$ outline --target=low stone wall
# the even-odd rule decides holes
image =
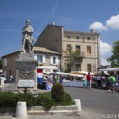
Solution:
[[[66,110],[70,111],[74,110],[74,111],[78,110],[77,106],[76,105],[72,105],[70,106],[52,106],[50,110],[47,111],[43,108],[45,107],[39,106],[37,106],[27,107],[27,113],[31,115],[34,114],[51,114],[51,113],[60,111],[60,112],[65,110],[66,113]],[[0,107],[0,115],[4,115],[2,116],[7,115],[15,115],[16,109],[16,107]]]
[[[34,115],[39,114],[37,115],[41,114],[41,115],[45,114],[49,114],[52,115],[50,114],[61,113],[66,113],[64,114],[69,113],[77,112],[78,111],[78,107],[76,105],[72,105],[70,106],[52,106],[50,110],[45,110],[43,107],[39,106],[30,107],[30,109],[28,106],[27,110],[29,111],[27,111],[29,115],[33,115],[36,114]]]
[[[37,106],[27,107],[27,111],[28,115],[32,115],[36,114],[40,115],[39,114],[43,115],[44,114],[51,114],[60,113],[64,113],[66,116],[66,114],[70,114],[79,113],[77,112],[81,111],[81,106],[80,99],[75,99],[75,101],[79,102],[75,104],[77,105],[63,106],[53,106],[49,109],[51,110],[46,110],[45,108],[41,106]],[[0,116],[9,115],[11,115],[15,116],[16,111],[16,107],[0,107]]]

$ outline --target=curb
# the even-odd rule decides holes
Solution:
[[[54,115],[58,113],[65,115],[71,115],[78,114],[80,112],[77,110],[59,110],[55,111],[28,111],[28,115]]]
[[[50,110],[46,111],[42,108],[44,107],[38,106],[33,106],[33,107],[29,109],[28,107],[27,111],[28,109],[27,113],[30,115],[51,115],[59,113],[62,114],[67,115],[72,114],[70,115],[78,114],[81,110],[81,104],[80,99],[74,99],[75,103],[75,105],[67,106],[52,106]]]

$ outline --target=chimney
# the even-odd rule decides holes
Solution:
[[[51,25],[54,25],[56,23],[52,22],[51,21]]]
[[[90,29],[90,32],[93,33],[94,33],[94,29]]]

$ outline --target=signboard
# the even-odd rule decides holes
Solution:
[[[24,87],[28,88],[27,87],[29,88],[34,87],[34,80],[18,80],[18,85],[17,86],[22,88]]]

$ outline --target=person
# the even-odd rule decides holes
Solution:
[[[83,80],[83,87],[86,87],[86,83],[87,83],[86,79],[86,75],[85,72],[82,80]]]
[[[13,80],[13,76],[11,74],[10,76],[10,82],[14,81]]]
[[[91,89],[91,76],[89,71],[86,77],[87,81],[87,83],[86,90],[89,86],[89,89]]]
[[[112,73],[109,77],[109,81],[111,82],[111,86],[110,87],[113,93],[114,91],[115,93],[115,87],[114,89],[116,81],[116,80],[114,75]]]
[[[117,72],[116,79],[115,87],[117,92],[119,92],[119,72]]]
[[[111,83],[109,79],[109,77],[111,76],[107,75],[105,77],[106,82],[105,89],[109,91],[110,91]]]
[[[60,78],[57,74],[56,78],[56,82],[57,84],[60,80]]]
[[[101,77],[99,73],[96,78],[97,79],[98,87],[101,88]]]
[[[48,76],[50,77],[50,82],[53,82],[53,75]]]
[[[23,27],[22,32],[23,36],[22,41],[22,51],[27,52],[31,52],[32,50],[32,43],[34,42],[34,38],[32,37],[33,29],[30,25],[30,21],[28,20],[26,20],[26,25],[27,26]]]
[[[61,75],[60,77],[60,81],[58,82],[62,83],[63,81],[63,79]]]

